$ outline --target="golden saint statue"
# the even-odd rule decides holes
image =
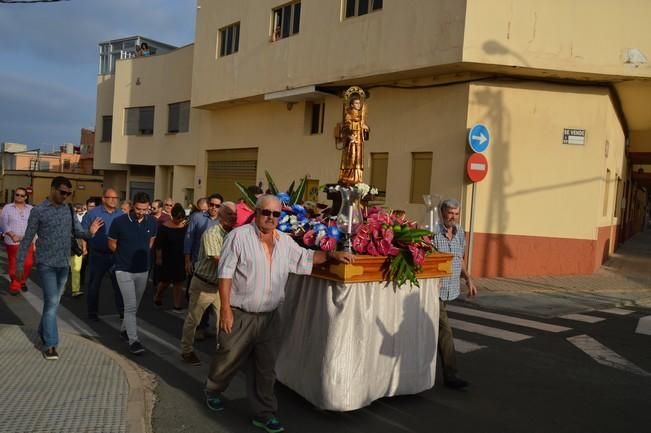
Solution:
[[[337,136],[337,141],[343,143],[338,183],[344,185],[352,186],[363,181],[364,161],[364,142],[368,139],[369,129],[367,125],[367,109],[365,101],[366,97],[365,92],[360,88],[355,86],[348,89],[344,94],[344,107],[343,124],[341,124]]]

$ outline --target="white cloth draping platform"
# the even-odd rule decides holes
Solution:
[[[439,279],[435,278],[419,280],[420,288],[407,285],[394,289],[393,285],[385,282],[355,283],[343,283],[310,276],[290,275],[286,288],[286,298],[281,308],[284,334],[276,368],[278,380],[318,407],[326,410],[345,411],[359,409],[382,397],[418,393],[433,387],[435,379],[439,310]]]

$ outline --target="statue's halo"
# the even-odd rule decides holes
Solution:
[[[359,95],[363,104],[366,98],[366,94],[364,90],[360,87],[356,86],[352,86],[345,91],[343,95],[344,99],[345,106],[349,105],[351,97],[355,95]]]

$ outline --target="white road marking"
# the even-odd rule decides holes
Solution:
[[[516,342],[531,338],[531,336],[510,331],[486,326],[474,323],[462,321],[457,319],[449,318],[448,321],[453,328],[462,330],[508,341]]]
[[[555,333],[571,330],[571,328],[526,319],[478,310],[452,305],[447,305],[446,308],[449,311],[465,315],[483,318],[487,319],[516,325]]]
[[[454,343],[455,351],[462,354],[467,353],[474,352],[472,351],[480,350],[487,347],[481,345],[460,339],[454,337]]]
[[[618,315],[622,316],[631,314],[634,311],[624,309],[616,308],[612,308],[608,309],[603,309],[598,311],[610,314]]]
[[[646,316],[644,317],[639,319],[635,332],[641,334],[647,335],[651,335],[651,316]]]
[[[566,339],[572,344],[587,354],[598,363],[607,366],[631,373],[651,378],[651,374],[629,361],[591,337],[586,335],[571,336]]]
[[[560,318],[570,320],[583,322],[590,323],[596,323],[605,320],[605,318],[575,313],[577,314],[569,314],[561,316],[560,317]]]

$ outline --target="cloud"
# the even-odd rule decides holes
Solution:
[[[0,141],[18,141],[31,145],[47,143],[78,142],[80,127],[93,127],[95,119],[96,78],[98,66],[98,45],[101,41],[136,35],[142,36],[179,46],[193,42],[196,0],[71,0],[66,2],[27,4],[0,4],[0,63],[3,67],[0,74]]]

